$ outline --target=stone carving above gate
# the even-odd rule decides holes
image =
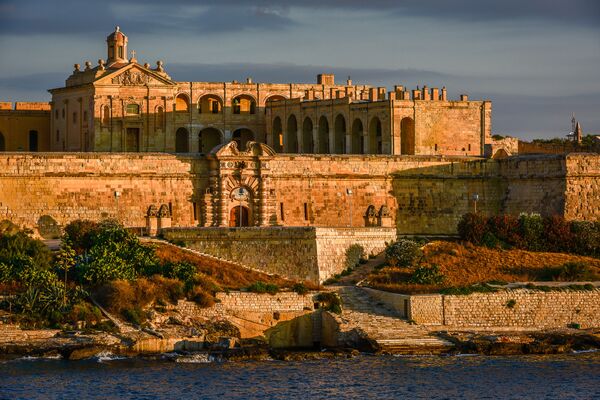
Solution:
[[[144,85],[149,83],[153,80],[150,76],[142,72],[138,71],[127,70],[123,73],[117,76],[112,79],[112,83],[123,85]]]

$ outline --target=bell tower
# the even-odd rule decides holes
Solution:
[[[120,30],[119,26],[116,26],[114,32],[110,34],[107,38],[107,48],[108,52],[107,63],[109,65],[116,62],[127,62],[127,43],[128,39]]]

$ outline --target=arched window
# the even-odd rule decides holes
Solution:
[[[214,128],[205,128],[199,132],[199,152],[205,154],[209,153],[212,149],[222,143],[221,137],[222,137],[221,133],[218,129]]]
[[[29,151],[35,152],[38,151],[38,133],[36,130],[32,130],[30,131],[29,132]]]
[[[102,107],[102,119],[101,123],[106,126],[107,125],[109,125],[110,117],[110,110],[109,106],[106,105]]]
[[[256,102],[252,96],[246,95],[240,95],[233,99],[232,104],[233,114],[256,114]]]
[[[287,99],[283,96],[279,95],[275,95],[268,97],[265,102],[265,115],[268,107],[273,103],[279,101],[285,100]]]
[[[164,125],[164,111],[163,107],[159,106],[156,110],[156,119],[155,128],[158,129],[163,129]]]
[[[303,123],[302,138],[302,149],[303,153],[314,153],[313,129],[313,125],[312,120],[308,117],[306,117]]]
[[[140,107],[138,104],[132,103],[130,104],[128,104],[126,108],[126,113],[129,115],[139,115],[140,113]]]
[[[414,121],[411,117],[406,117],[401,120],[401,154],[406,155],[415,155],[415,126]]]
[[[272,143],[273,149],[277,152],[283,152],[283,132],[281,119],[279,117],[275,117],[273,121],[272,132]]]
[[[357,118],[354,121],[352,126],[351,145],[351,154],[363,154],[364,150],[363,131],[363,125],[361,120]]]
[[[334,149],[334,154],[342,154],[346,153],[346,124],[344,116],[342,114],[338,114],[335,119]]]
[[[318,134],[319,146],[319,153],[323,154],[327,154],[330,152],[329,145],[329,124],[327,118],[323,115],[319,120]]]
[[[189,101],[188,97],[184,94],[179,94],[176,98],[175,108],[177,112],[185,112],[189,111]]]
[[[218,96],[209,94],[201,97],[198,103],[198,112],[202,114],[220,114],[222,111],[222,104],[221,100]]]
[[[189,150],[189,137],[187,129],[186,129],[182,127],[182,128],[177,129],[176,134],[176,138],[175,149],[176,153],[187,153]]]
[[[5,139],[2,133],[0,131],[0,151],[6,151],[6,148]]]
[[[382,154],[382,127],[380,119],[378,117],[374,117],[371,121],[369,127],[369,154]]]
[[[293,114],[288,117],[285,141],[285,151],[288,153],[298,153],[298,143],[297,130],[298,130],[296,117]]]

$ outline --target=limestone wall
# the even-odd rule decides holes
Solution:
[[[319,272],[315,229],[307,227],[280,227],[258,228],[205,228],[171,229],[163,230],[163,236],[168,240],[175,242],[182,241],[188,247],[211,255],[242,264],[248,267],[272,274],[276,274],[294,279],[319,281]]]
[[[583,328],[600,327],[600,290],[588,291],[560,291],[544,292],[521,289],[504,291],[493,293],[477,293],[469,295],[443,295],[437,294],[408,296],[369,289],[370,295],[394,308],[404,317],[424,325],[443,325],[456,328],[485,328],[504,327],[544,329],[549,328],[564,328],[573,323],[577,323]],[[404,302],[408,298],[408,309]]]
[[[498,326],[536,328],[563,328],[572,323],[580,324],[581,328],[600,327],[600,290],[578,292],[574,291],[554,292],[541,292],[522,290],[514,290],[489,294],[472,294],[468,296],[443,296],[443,307],[444,323],[449,326],[494,327]],[[510,306],[514,300],[514,307]]]
[[[171,206],[174,226],[189,226],[195,224],[192,207],[195,194],[203,191],[202,163],[194,162],[192,157],[177,157],[165,154],[104,154],[100,153],[72,154],[49,153],[41,154],[1,153],[0,158],[0,220],[9,219],[18,224],[34,228],[50,220],[61,226],[75,219],[93,219],[116,218],[127,226],[145,227],[145,213],[151,204],[165,204]]]
[[[565,201],[565,217],[569,219],[584,220],[595,220],[600,221],[600,154],[571,154],[566,156],[566,167],[567,171]]]
[[[385,249],[387,243],[395,241],[397,236],[395,227],[385,228],[378,227],[370,228],[327,228],[317,227],[316,232],[317,260],[319,271],[319,281],[322,282],[348,267],[355,265],[357,253],[361,252],[365,256],[372,254],[378,254]]]
[[[353,252],[348,250],[351,246],[359,247],[365,255],[378,253],[384,249],[386,244],[396,239],[396,228],[337,228],[305,227],[266,227],[264,228],[205,228],[167,229],[163,230],[163,236],[168,240],[175,242],[184,242],[185,246],[202,252],[247,266],[267,273],[280,275],[289,278],[321,282],[347,268]]]

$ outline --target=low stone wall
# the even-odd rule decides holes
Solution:
[[[311,227],[250,227],[248,228],[177,228],[165,229],[161,232],[165,238],[173,242],[183,242],[187,247],[262,271],[290,278],[321,282],[342,271],[353,261],[357,250],[365,255],[381,252],[387,243],[396,239],[396,229],[392,227],[388,228],[375,227],[371,228],[333,228]]]
[[[600,327],[600,290],[584,291],[561,291],[543,292],[524,289],[509,290],[492,293],[476,293],[469,295],[444,295],[438,294],[409,296],[370,289],[365,289],[373,298],[386,304],[397,311],[401,316],[423,325],[441,325],[458,328],[485,328],[504,327],[544,329],[549,328],[564,328],[572,324],[579,324],[581,328]]]
[[[396,240],[397,236],[397,232],[396,228],[373,227],[365,228],[326,228],[318,227],[315,231],[317,247],[317,258],[319,273],[319,280],[322,282],[350,266],[354,266],[357,260],[355,257],[361,253],[365,256],[378,254],[385,249],[386,243],[390,243]]]
[[[294,292],[282,292],[274,295],[243,292],[233,292],[225,293],[221,292],[216,294],[217,302],[212,308],[200,308],[193,302],[180,300],[175,308],[183,316],[191,318],[225,319],[238,327],[242,338],[249,338],[261,336],[273,336],[273,340],[279,343],[277,347],[304,347],[306,339],[301,340],[281,332],[281,328],[275,327],[284,322],[297,320],[300,325],[306,325],[305,321],[311,321],[302,316],[315,310],[313,301],[314,293],[309,293],[305,295],[300,295]],[[284,331],[291,326],[295,326],[293,322],[284,325]],[[305,328],[306,331],[312,333],[312,329]]]

